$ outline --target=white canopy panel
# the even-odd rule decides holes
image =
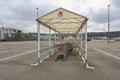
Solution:
[[[51,29],[60,33],[78,33],[80,29],[84,26],[85,23],[86,25],[87,19],[88,21],[87,17],[85,17],[81,15],[75,13],[62,8],[58,8],[60,9],[57,9],[43,16],[38,18],[39,19],[36,19],[39,23]]]

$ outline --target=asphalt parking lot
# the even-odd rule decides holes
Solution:
[[[25,42],[4,42],[0,43],[0,80],[119,80],[120,78],[120,42],[116,42],[112,41],[108,45],[107,41],[92,41],[88,42],[88,62],[89,66],[94,67],[96,68],[94,69],[85,69],[82,65],[82,61],[77,57],[79,59],[71,60],[75,58],[75,57],[71,58],[70,59],[64,62],[59,62],[51,61],[47,60],[42,62],[39,66],[30,66],[30,64],[37,62],[37,42],[35,41],[29,41]],[[48,47],[48,42],[46,41],[42,41],[41,44],[41,49]]]

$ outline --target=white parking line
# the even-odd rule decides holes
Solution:
[[[96,50],[104,54],[108,55],[117,59],[120,60],[120,57],[118,57],[114,55],[108,53],[97,48],[93,48]]]
[[[90,53],[99,53],[97,52],[87,52]]]
[[[27,54],[31,54],[29,53],[34,52],[38,50],[36,49],[34,50],[33,50],[22,53],[8,57],[6,58],[0,59],[0,61],[4,61],[15,57],[21,56]]]
[[[119,52],[120,50],[114,48],[110,48],[112,49]]]
[[[120,47],[119,44],[114,44],[114,46]]]

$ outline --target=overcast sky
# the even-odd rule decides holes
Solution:
[[[13,28],[20,29],[24,32],[36,32],[36,20],[35,22],[36,16],[36,7],[40,8],[39,9],[39,16],[41,16],[56,9],[60,7],[62,7],[69,10],[77,13],[87,17],[89,18],[88,25],[88,31],[91,32],[95,31],[93,32],[107,31],[107,19],[108,9],[107,5],[111,4],[110,9],[110,31],[120,31],[120,0],[0,0],[0,27],[4,26],[5,27],[11,27]],[[43,26],[41,32],[45,32],[48,30],[45,28]]]

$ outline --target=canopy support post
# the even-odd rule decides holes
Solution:
[[[37,26],[38,38],[38,45],[37,43],[38,47],[38,51],[37,49],[38,53],[38,65],[40,62],[40,26],[39,22],[37,22]]]
[[[76,39],[78,42],[78,32],[76,35]]]
[[[81,49],[82,47],[82,43],[83,45],[82,40],[83,40],[82,36],[83,38],[82,33],[82,28],[81,30],[81,41],[80,39],[81,43]]]
[[[55,37],[54,44],[53,46],[55,47],[57,40],[57,32],[55,30],[55,35],[54,39]],[[54,48],[55,53],[56,53],[56,49]]]
[[[89,69],[95,69],[95,67],[92,67],[88,65],[87,56],[88,52],[87,54],[87,24],[86,22],[85,29],[85,67]]]
[[[59,40],[59,32],[58,34],[58,42]]]
[[[85,65],[87,68],[88,63],[87,65],[87,24],[86,22],[85,29]]]
[[[51,47],[51,29],[49,27],[49,47]],[[49,58],[50,56],[50,50],[49,52]]]
[[[55,43],[56,41],[56,30],[55,32]]]

